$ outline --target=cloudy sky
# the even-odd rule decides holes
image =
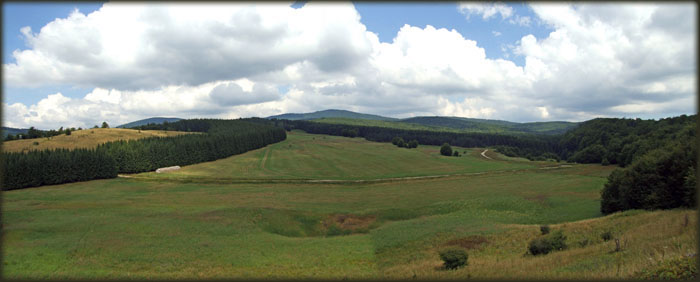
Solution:
[[[487,3],[315,3],[299,4],[279,2],[263,4],[247,3],[170,4],[120,3],[39,4],[3,3],[3,126],[48,129],[64,126],[87,127],[106,121],[112,126],[154,116],[189,118],[200,117],[226,118],[261,117],[290,112],[308,112],[334,108],[401,118],[414,116],[435,115],[498,119],[520,122],[561,120],[582,121],[597,117],[628,117],[657,118],[696,113],[696,7],[695,3],[645,4]]]

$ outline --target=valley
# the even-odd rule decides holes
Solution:
[[[3,192],[4,277],[37,279],[54,278],[174,279],[185,278],[287,278],[292,277],[348,279],[537,278],[628,278],[671,257],[679,257],[698,248],[694,210],[630,211],[603,217],[600,211],[600,191],[613,167],[594,164],[571,164],[507,157],[488,150],[489,159],[482,157],[483,148],[453,148],[464,153],[461,157],[439,156],[439,146],[423,146],[411,149],[354,138],[292,132],[283,141],[238,155],[183,167],[177,171],[159,174],[152,172],[128,174],[129,178],[105,179]],[[539,226],[545,224],[564,232],[568,249],[543,256],[526,255],[528,242],[539,236]],[[469,252],[469,265],[456,271],[443,270],[438,251],[457,244]],[[599,238],[607,230],[627,243],[623,251],[614,253],[614,243]],[[683,216],[691,216],[690,225],[683,226]],[[639,232],[648,228],[658,229],[658,233]],[[341,180],[333,184],[320,180]]]

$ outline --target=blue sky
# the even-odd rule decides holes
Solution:
[[[20,31],[21,28],[27,26],[31,27],[33,32],[38,32],[46,24],[58,18],[66,18],[75,8],[84,13],[90,13],[100,8],[103,3],[88,3],[84,2],[68,3],[43,3],[39,2],[33,3],[11,2],[3,4],[3,58],[2,56],[3,64],[17,61],[12,56],[12,52],[18,49],[20,50],[29,49]],[[46,97],[47,93],[53,93],[60,92],[70,97],[80,97],[92,89],[69,86],[53,86],[33,88],[25,88],[7,87],[3,85],[3,99],[5,103],[18,103],[33,104]]]
[[[3,3],[3,125],[17,127],[57,128],[61,126],[89,126],[106,121],[118,124],[154,116],[230,118],[273,115],[289,112],[307,112],[336,108],[400,118],[425,115],[455,116],[506,120],[520,122],[561,120],[581,121],[597,117],[629,117],[656,118],[695,113],[696,71],[696,6],[692,3],[615,3],[611,4],[583,3],[476,2],[342,3],[313,2],[291,5],[278,2],[269,6],[241,3],[176,4],[63,2],[59,3]],[[31,27],[33,46],[29,46],[20,28]],[[68,18],[76,8],[81,14]]]

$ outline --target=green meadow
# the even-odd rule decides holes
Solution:
[[[504,157],[489,150],[487,159],[480,155],[484,148],[456,148],[464,157],[441,157],[436,145],[408,149],[361,139],[291,132],[285,141],[229,158],[188,166],[168,174],[144,173],[118,178],[2,192],[3,278],[57,279],[302,278],[360,279],[365,278],[629,278],[670,258],[675,258],[697,248],[696,217],[694,210],[676,210],[655,212],[633,211],[602,217],[600,213],[600,191],[613,167],[529,161]],[[570,248],[544,256],[524,255],[529,241],[537,237],[542,223],[564,231]],[[437,251],[456,244],[469,252],[469,266],[453,271],[443,269]],[[622,251],[612,252],[614,243],[600,239],[601,232],[610,230],[626,244]],[[643,232],[652,228],[659,232]]]

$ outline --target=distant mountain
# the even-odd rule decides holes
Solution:
[[[181,118],[168,118],[158,117],[155,117],[151,118],[135,121],[117,126],[117,128],[131,128],[152,123],[157,124],[161,124],[167,121],[168,122],[175,122],[181,120]]]
[[[479,119],[455,117],[428,116],[430,117],[416,117],[404,119],[397,122],[410,123],[431,126],[444,127],[468,131],[495,132],[519,132],[528,133],[551,134],[558,134],[563,133],[577,126],[580,123],[559,121],[545,122],[520,123],[498,120]]]
[[[2,138],[4,139],[8,134],[17,135],[18,133],[22,134],[26,134],[28,130],[29,129],[22,129],[6,127],[2,127]]]
[[[275,118],[277,119],[300,120],[307,120],[325,118],[347,118],[358,119],[377,120],[381,120],[392,121],[398,119],[375,115],[358,113],[350,111],[344,110],[330,109],[328,110],[324,110],[311,113],[291,113],[272,116],[267,117],[267,119],[271,119]]]

